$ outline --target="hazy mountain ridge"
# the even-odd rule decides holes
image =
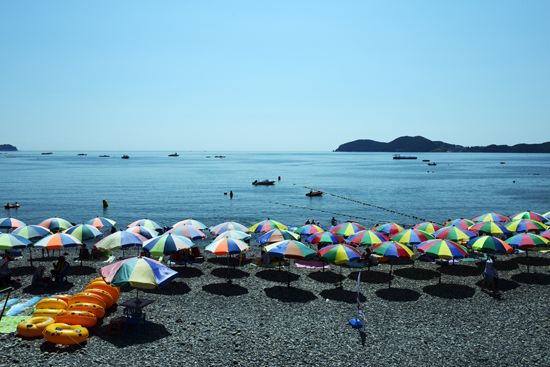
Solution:
[[[0,151],[18,151],[18,150],[15,146],[8,144],[0,144]]]

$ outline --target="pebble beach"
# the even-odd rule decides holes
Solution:
[[[282,269],[257,267],[249,264],[230,269],[232,283],[228,282],[227,258],[205,253],[206,260],[200,265],[174,265],[180,276],[163,288],[139,291],[139,298],[155,300],[146,310],[147,322],[145,331],[138,336],[135,325],[130,327],[126,336],[107,335],[110,319],[122,316],[122,306],[114,305],[90,331],[90,338],[81,346],[54,345],[41,338],[32,339],[22,338],[16,333],[0,334],[0,366],[75,366],[92,365],[127,366],[224,366],[231,365],[254,366],[262,365],[287,366],[325,365],[330,366],[367,365],[379,366],[404,365],[549,366],[550,362],[548,339],[550,332],[548,297],[550,259],[545,254],[533,252],[527,257],[523,254],[498,256],[494,266],[500,271],[499,294],[480,290],[484,261],[469,262],[440,266],[421,261],[394,260],[391,284],[389,288],[389,264],[362,270],[360,288],[362,308],[365,314],[364,328],[354,330],[347,322],[356,316],[356,289],[358,269],[333,265],[327,270],[299,268],[293,264]],[[38,288],[30,285],[35,266],[43,264],[50,268],[55,257],[34,260],[32,267],[27,259],[10,262],[14,289],[10,298],[44,297],[58,293],[74,294],[83,291],[90,280],[98,276],[103,263],[75,262],[76,250],[68,249],[71,266],[69,281],[61,288]],[[122,287],[118,304],[136,296],[136,288]],[[251,246],[250,256],[260,256],[259,246]],[[116,250],[113,255],[121,257],[122,251]],[[288,286],[289,269],[292,287]],[[340,288],[340,270],[343,280]]]

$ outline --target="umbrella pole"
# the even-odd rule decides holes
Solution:
[[[440,265],[439,272],[439,284],[441,284],[441,267]]]
[[[29,248],[30,260],[30,265],[33,266],[32,252],[32,248]]]
[[[525,250],[527,259],[526,258],[527,262],[526,260],[527,264],[527,271],[528,275],[530,271],[529,270],[529,262],[528,249]]]
[[[390,259],[390,267],[389,278],[389,282],[388,287],[391,288],[392,273],[393,265],[393,259]]]
[[[287,272],[288,272],[288,283],[287,287],[290,287],[291,278],[290,269],[290,261],[291,261],[289,258],[289,268]]]

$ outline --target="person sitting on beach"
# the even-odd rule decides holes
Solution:
[[[261,261],[262,265],[269,265],[271,263],[271,259],[270,255],[266,252],[262,250],[260,261]]]
[[[52,277],[53,277],[55,282],[59,282],[60,279],[64,272],[68,269],[69,265],[65,260],[65,256],[60,256],[57,263],[54,263],[54,268],[51,272]]]
[[[378,257],[374,254],[372,252],[369,247],[368,247],[363,255],[363,260],[365,263],[366,264],[370,266],[377,266],[379,262],[378,259]]]
[[[90,257],[90,253],[87,247],[85,246],[81,248],[79,254],[79,260],[88,260]]]
[[[181,253],[180,260],[180,261],[185,262],[189,261],[188,251],[186,250],[180,250],[180,255]]]
[[[495,283],[499,278],[497,270],[494,268],[494,264],[493,260],[495,260],[497,256],[490,254],[488,260],[487,258],[485,270],[482,274],[484,277],[481,288],[481,291],[484,291],[484,289],[487,284],[487,283],[491,283],[493,293],[497,294],[498,292],[496,290]]]
[[[10,284],[11,282],[11,272],[8,265],[8,261],[5,259],[0,259],[0,284],[5,284],[6,286]]]
[[[100,259],[101,254],[99,250],[95,247],[92,249],[91,256],[94,259]]]
[[[308,218],[305,223],[305,225],[309,225],[310,224],[310,220]]]
[[[32,285],[35,286],[44,287],[48,287],[49,278],[47,278],[48,282],[45,281],[44,274],[46,268],[42,265],[39,265],[33,275],[32,281]]]
[[[192,247],[192,251],[195,258],[202,257],[202,255],[198,247],[197,246],[193,246],[195,247]]]

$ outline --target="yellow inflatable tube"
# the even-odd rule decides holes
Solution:
[[[97,304],[103,307],[104,308],[106,308],[106,304],[102,297],[96,294],[92,293],[85,292],[81,292],[81,293],[76,294],[69,299],[69,305],[71,305],[77,303],[90,303]]]
[[[54,323],[54,319],[50,317],[33,317],[29,319],[18,324],[17,329],[18,334],[25,337],[37,337],[42,336],[42,332],[44,328],[45,328],[49,325]]]
[[[109,308],[115,303],[112,296],[111,296],[109,292],[99,289],[93,288],[89,288],[85,290],[86,292],[95,294],[101,297],[106,304],[106,308]]]
[[[120,291],[115,287],[113,287],[109,285],[104,282],[92,282],[86,287],[86,291],[89,289],[100,289],[108,292],[112,297],[115,304],[118,300],[120,293]]]
[[[33,316],[36,317],[44,316],[53,318],[55,321],[56,316],[61,312],[66,311],[63,309],[44,308],[42,309],[37,309],[33,312]]]
[[[40,301],[35,305],[35,308],[38,309],[46,308],[46,309],[50,308],[59,309],[66,309],[68,306],[67,302],[61,299],[51,297],[53,298],[47,298]]]
[[[83,342],[88,338],[89,334],[88,329],[79,325],[70,325],[63,323],[53,323],[45,328],[42,334],[46,340],[52,343],[57,344],[61,344],[70,345],[79,344]]]
[[[96,304],[86,303],[76,303],[71,305],[70,305],[67,310],[68,311],[82,311],[89,312],[93,313],[96,317],[98,319],[102,318],[105,314],[105,309],[102,307]]]
[[[72,295],[64,294],[55,294],[57,295],[53,295],[52,298],[57,298],[62,300],[68,303],[68,301]]]
[[[57,315],[56,320],[57,323],[63,323],[71,325],[79,325],[83,326],[87,328],[92,327],[97,323],[97,318],[93,313],[85,311],[63,311]]]

